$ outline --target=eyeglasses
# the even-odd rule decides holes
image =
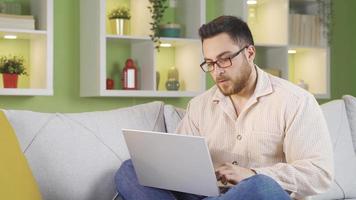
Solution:
[[[235,57],[239,55],[245,48],[248,48],[248,46],[245,46],[237,52],[226,58],[220,58],[215,61],[204,61],[204,62],[200,64],[201,69],[205,72],[210,72],[214,70],[216,65],[220,68],[226,68],[232,66],[232,62],[231,60]]]

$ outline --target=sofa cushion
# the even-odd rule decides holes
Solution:
[[[355,155],[356,153],[356,98],[352,96],[348,95],[343,96],[343,98],[345,102],[347,115],[348,115],[349,124],[351,129],[352,140],[353,142]]]
[[[0,109],[0,199],[22,200],[23,199],[33,200],[37,200],[41,199],[41,195],[37,184],[28,165],[27,161],[21,150],[15,134],[11,126],[3,112]]]
[[[178,108],[171,105],[165,105],[164,108],[164,117],[165,121],[166,129],[168,133],[174,133],[179,123],[182,119],[184,117],[185,111],[184,109]]]
[[[158,131],[164,131],[163,106],[163,102],[156,102],[125,108],[107,111],[81,113],[65,114],[56,113],[54,114],[10,110],[6,112],[10,121],[13,125],[19,138],[26,139],[26,142],[22,142],[25,155],[28,159],[34,174],[37,179],[44,199],[65,199],[90,200],[111,199],[115,193],[114,176],[115,172],[124,160],[128,159],[129,155],[121,131],[122,128],[127,128]],[[37,128],[29,128],[27,131],[24,127],[31,127],[31,123]],[[30,137],[22,135],[29,135]]]
[[[316,197],[315,199],[337,199],[352,198],[356,198],[356,178],[356,158],[353,147],[350,130],[347,118],[344,101],[340,100],[335,100],[322,105],[321,107],[324,113],[325,118],[327,122],[330,133],[331,138],[333,145],[334,154],[335,176],[334,182],[332,187],[324,194]]]

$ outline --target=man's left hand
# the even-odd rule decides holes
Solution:
[[[235,185],[239,182],[256,174],[255,172],[250,169],[241,167],[240,166],[229,163],[226,163],[222,165],[215,170],[215,173],[218,181],[220,181],[224,184],[230,183]]]

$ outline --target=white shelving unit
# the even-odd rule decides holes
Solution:
[[[0,55],[8,56],[9,55],[24,56],[26,70],[29,75],[27,76],[19,76],[19,87],[13,89],[3,88],[2,77],[0,84],[0,95],[22,95],[26,96],[47,95],[45,96],[53,95],[53,0],[28,0],[27,2],[29,9],[29,13],[25,13],[25,14],[34,16],[35,20],[35,30],[0,28]],[[4,35],[16,35],[18,39],[12,40],[4,39]]]
[[[210,5],[214,4],[216,9],[213,16],[208,17],[210,19],[220,15],[232,15],[237,16],[247,21],[254,37],[256,49],[257,49],[256,64],[262,68],[270,70],[279,71],[281,77],[290,81],[296,84],[302,79],[308,85],[308,90],[315,95],[316,98],[330,98],[330,65],[329,61],[330,57],[329,48],[323,31],[323,27],[318,20],[315,24],[310,23],[311,19],[317,20],[318,7],[315,0],[257,0],[257,4],[248,5],[246,0],[206,0]],[[303,19],[299,21],[298,25],[291,19],[295,15]],[[289,55],[288,50],[293,50],[296,52]]]
[[[328,40],[325,33],[325,29],[318,15],[320,13],[318,3],[314,0],[290,0],[289,5],[289,44],[288,49],[297,51],[293,54],[289,54],[288,58],[289,74],[289,80],[297,84],[301,80],[308,84],[308,90],[314,94],[316,98],[330,98],[330,49],[328,46]]]
[[[257,50],[256,64],[265,69],[273,69],[279,71],[281,77],[296,83],[301,80],[308,84],[309,90],[318,98],[330,98],[330,83],[329,50],[326,40],[320,31],[318,37],[320,43],[316,44],[316,37],[307,35],[313,33],[303,30],[303,38],[314,37],[308,42],[295,42],[295,25],[291,18],[296,13],[315,15],[317,7],[314,0],[257,0],[257,4],[253,5],[247,4],[247,0],[177,0],[177,6],[174,13],[175,22],[181,24],[183,32],[181,38],[161,38],[162,42],[172,44],[172,48],[161,48],[160,53],[154,49],[154,45],[149,38],[151,17],[147,8],[149,4],[148,0],[80,0],[81,50],[81,96],[132,96],[173,97],[194,96],[206,90],[205,75],[199,67],[202,57],[200,40],[198,34],[198,28],[204,23],[220,15],[235,15],[247,21],[253,33]],[[116,88],[112,90],[106,90],[106,78],[113,78],[116,83],[120,81],[120,74],[125,61],[129,57],[133,58],[139,67],[139,90],[129,91],[120,89],[120,84],[116,84]],[[132,17],[129,26],[129,34],[122,36],[113,35],[110,28],[110,24],[107,15],[109,11],[120,5],[124,5],[130,8]],[[173,66],[178,69],[181,86],[178,91],[167,91],[164,84],[167,79],[167,71]],[[157,70],[161,76],[158,84],[156,77]],[[296,54],[288,54],[288,50],[296,50]]]
[[[183,25],[181,38],[167,38],[161,37],[161,41],[165,43],[169,43],[173,46],[169,48],[161,47],[159,52],[154,48],[154,44],[149,37],[151,16],[148,8],[149,4],[149,0],[80,0],[80,15],[81,35],[80,39],[81,53],[81,96],[125,96],[148,97],[184,97],[195,96],[205,90],[205,74],[200,70],[199,65],[202,59],[200,43],[197,30],[205,20],[205,1],[201,0],[179,0],[175,9],[175,16],[176,23]],[[129,7],[131,12],[131,16],[128,35],[113,35],[107,15],[111,10],[119,5],[123,5]],[[131,58],[137,63],[139,74],[139,90],[121,90],[120,77],[126,58]],[[168,70],[172,67],[176,67],[179,72],[180,89],[176,91],[167,91],[164,84],[167,79]],[[114,79],[116,88],[109,90],[106,89],[106,78]],[[156,76],[158,71],[160,75],[159,85]]]

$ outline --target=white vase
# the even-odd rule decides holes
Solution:
[[[128,20],[124,19],[120,19],[119,18],[115,19],[112,19],[110,20],[111,24],[111,26],[113,34],[121,35],[125,35],[128,34]]]

